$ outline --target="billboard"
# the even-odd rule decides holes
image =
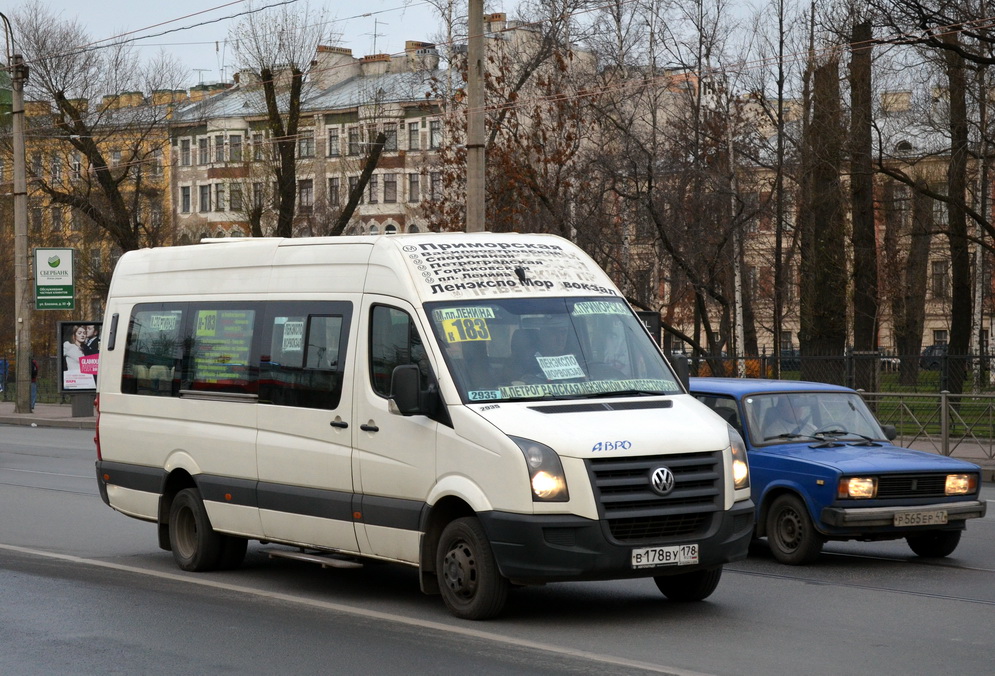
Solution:
[[[34,253],[35,291],[35,310],[70,310],[75,308],[74,270],[74,248],[35,248]]]
[[[98,367],[100,331],[102,322],[90,321],[58,322],[59,342],[59,361],[61,365],[60,391],[68,393],[75,392],[95,392]]]

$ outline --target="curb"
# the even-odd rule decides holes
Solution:
[[[63,419],[39,418],[32,418],[28,416],[0,416],[0,425],[7,425],[30,426],[72,429],[96,429],[96,423],[94,419],[90,418],[83,418],[75,419],[71,418]]]

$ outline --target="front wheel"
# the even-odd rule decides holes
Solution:
[[[715,568],[694,571],[682,574],[662,576],[655,576],[654,580],[659,590],[670,600],[681,602],[693,602],[703,600],[712,594],[718,586],[722,572],[722,566]]]
[[[950,555],[958,546],[961,535],[961,530],[951,531],[932,531],[906,537],[907,544],[917,556],[928,558],[941,558]]]
[[[172,502],[169,518],[169,538],[174,559],[181,569],[189,571],[206,571],[218,569],[224,552],[225,537],[213,530],[208,516],[199,492],[196,488],[187,488],[177,493]]]
[[[800,565],[812,562],[817,558],[822,548],[824,540],[814,527],[804,503],[794,495],[782,495],[775,500],[767,514],[766,530],[768,545],[773,555],[779,562],[791,565]]]
[[[449,523],[442,532],[436,555],[436,567],[438,582],[444,602],[452,614],[463,619],[478,620],[487,619],[498,615],[505,605],[509,590],[509,582],[500,575],[488,540],[479,521],[471,517],[464,517]]]

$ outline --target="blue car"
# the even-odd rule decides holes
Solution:
[[[775,559],[795,566],[815,560],[827,540],[875,541],[904,538],[914,553],[923,557],[944,557],[955,551],[967,519],[985,516],[986,505],[979,497],[981,474],[978,465],[949,457],[898,447],[889,442],[896,437],[894,426],[882,427],[856,391],[845,387],[809,382],[722,378],[690,378],[690,392],[738,430],[745,441],[750,465],[752,499],[756,506],[755,537],[765,537]]]

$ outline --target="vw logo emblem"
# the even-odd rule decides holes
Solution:
[[[654,492],[662,496],[668,495],[673,490],[675,483],[675,478],[673,473],[669,468],[661,466],[654,469],[650,476],[650,483]]]

